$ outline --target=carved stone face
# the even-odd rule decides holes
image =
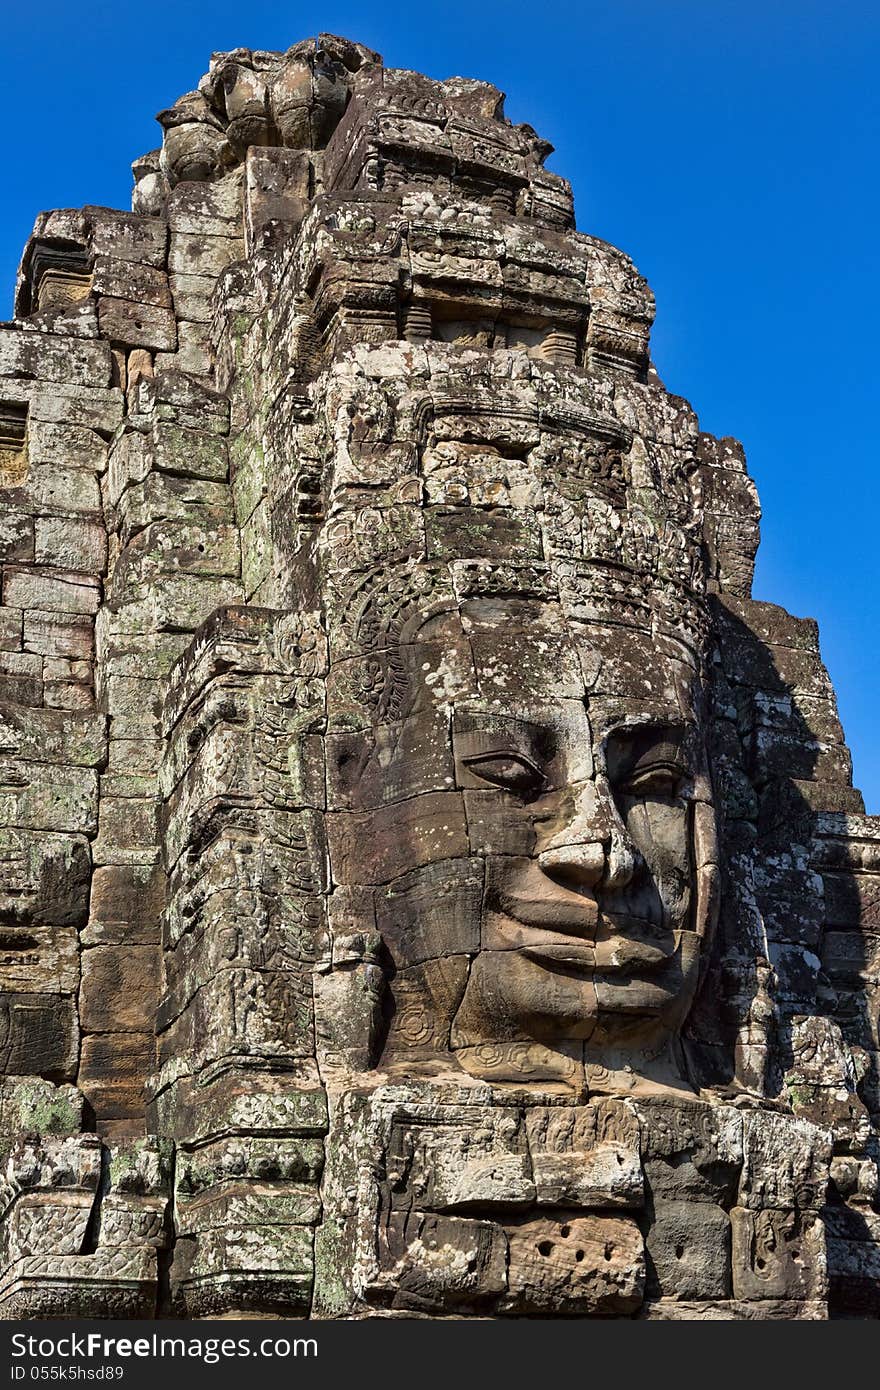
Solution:
[[[503,1073],[553,1075],[558,1058],[625,1068],[640,1056],[661,1050],[680,1029],[698,983],[701,944],[711,916],[716,868],[714,815],[705,764],[699,684],[685,651],[630,629],[569,622],[553,604],[485,599],[419,629],[416,641],[400,646],[389,663],[408,690],[399,719],[358,736],[357,794],[377,807],[359,826],[374,883],[378,927],[393,960],[392,992],[400,1003],[388,1036],[392,1053],[408,1040],[450,1049],[468,1070],[502,1079]],[[385,836],[396,840],[395,864],[383,848]]]
[[[591,724],[587,698],[538,710],[487,712],[474,708],[455,711],[453,737],[460,785],[489,795],[466,799],[481,808],[473,818],[483,828],[486,870],[480,955],[475,959],[454,1031],[462,1045],[477,1038],[606,1041],[659,1024],[676,1026],[692,994],[699,948],[691,923],[693,860],[690,799],[696,771],[689,728],[673,710],[663,722],[634,720],[631,726]],[[475,827],[471,846],[479,854],[481,830]]]

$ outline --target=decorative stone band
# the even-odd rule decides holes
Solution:
[[[659,572],[645,574],[626,567],[593,562],[569,562],[554,566],[561,602],[572,619],[638,628],[656,637],[670,637],[683,644],[698,664],[702,661],[710,631],[710,617],[704,598],[691,587]]]
[[[52,237],[37,237],[29,244],[23,264],[23,287],[15,310],[21,317],[39,311],[74,305],[87,297],[92,287],[92,271],[91,258],[85,246],[76,241]]]
[[[347,402],[327,426],[337,435],[336,448],[327,483],[329,519],[318,540],[335,655],[396,644],[409,608],[430,606],[438,612],[458,598],[448,565],[473,564],[494,595],[532,596],[536,573],[542,575],[539,596],[561,600],[583,620],[614,623],[679,637],[699,653],[709,627],[702,599],[707,583],[702,511],[693,475],[697,462],[673,451],[658,461],[635,455],[632,432],[598,404],[542,395],[524,381],[516,397],[492,380],[492,393],[426,395],[400,404],[419,457],[409,463],[408,489],[376,496],[375,446],[340,437],[338,419],[371,420],[377,435],[391,430],[391,405],[382,382]],[[393,449],[382,449],[382,480]]]

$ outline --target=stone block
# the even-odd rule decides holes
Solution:
[[[169,287],[173,297],[175,312],[178,318],[185,321],[205,323],[210,322],[212,315],[212,302],[216,281],[212,275],[172,274],[169,278]]]
[[[22,648],[22,610],[16,608],[0,607],[0,651],[20,652]]]
[[[87,207],[84,211],[89,215],[91,223],[91,239],[96,258],[105,255],[139,264],[160,267],[164,264],[167,247],[167,224],[163,219],[121,212],[114,209]]]
[[[47,424],[85,427],[97,430],[109,436],[121,423],[123,412],[123,396],[120,389],[109,386],[109,370],[107,388],[88,387],[71,384],[63,378],[48,387],[37,383],[31,392],[29,418]]]
[[[308,1309],[314,1273],[312,1229],[307,1226],[276,1227],[244,1226],[204,1232],[188,1251],[183,1242],[172,1272],[173,1299],[178,1315],[190,1318],[236,1316],[260,1313],[268,1306],[281,1317],[303,1317]]]
[[[90,684],[71,681],[46,681],[44,685],[44,703],[49,708],[70,711],[85,711],[94,708],[94,695]]]
[[[92,877],[89,922],[82,935],[83,946],[139,944],[146,946],[155,944],[159,939],[161,913],[165,903],[165,876],[160,866],[115,865],[97,866]]]
[[[84,950],[82,961],[82,981],[79,1005],[81,1026],[85,1034],[130,1032],[148,1033],[154,1026],[161,976],[161,962],[158,947],[132,944],[129,939],[123,946],[97,945]]]
[[[92,522],[98,521],[101,515],[101,498],[99,481],[95,474],[83,468],[67,468],[55,463],[38,463],[32,465],[29,477],[29,490],[35,511],[39,514],[63,513],[86,516]]]
[[[95,1113],[99,1127],[111,1120],[128,1120],[132,1122],[134,1132],[143,1132],[145,1107],[144,1092],[145,1082],[155,1066],[155,1039],[153,1033],[118,1032],[83,1036],[77,1084]]]
[[[10,565],[5,567],[3,575],[3,600],[5,605],[44,612],[84,614],[96,614],[100,598],[100,582],[88,574],[58,570],[43,572]]]
[[[149,865],[157,862],[159,853],[158,843],[157,808],[153,799],[112,798],[106,797],[101,800],[98,819],[98,835],[93,845],[93,858],[96,865]]]
[[[238,237],[210,235],[201,232],[195,233],[179,231],[171,234],[169,254],[169,270],[175,274],[180,274],[216,277],[231,262],[243,256],[243,243]]]
[[[65,338],[27,332],[17,329],[7,327],[0,329],[0,376],[35,378],[43,382],[61,382],[64,386],[106,388],[111,385],[111,359],[108,347],[102,343],[87,343],[75,338]]]
[[[132,305],[141,305],[169,309],[173,307],[167,276],[162,270],[115,256],[99,253],[94,258],[92,284],[93,292],[103,298],[126,301]],[[99,306],[99,323],[101,311]]]
[[[28,762],[67,765],[71,767],[98,767],[106,757],[106,721],[103,715],[74,713],[66,714],[42,710],[25,712],[0,704],[0,734],[4,755],[13,755]]]
[[[107,555],[107,538],[104,526],[100,523],[70,518],[47,517],[37,519],[35,526],[35,547],[34,558],[37,564],[68,570],[85,571],[98,576],[105,571]]]
[[[328,835],[332,876],[337,883],[387,883],[416,866],[458,856],[467,857],[469,850],[466,824],[460,795],[455,792],[436,792],[371,813],[339,812],[328,816]]]
[[[88,841],[82,836],[0,828],[0,912],[8,926],[84,926],[88,908],[89,879],[91,863]]]
[[[36,926],[22,927],[6,926],[0,933],[0,991],[5,995],[19,993],[54,994],[72,996],[78,988],[80,976],[79,947],[76,930],[71,927],[50,927]]]
[[[648,1297],[674,1298],[685,1300],[722,1300],[731,1297],[730,1220],[724,1209],[712,1203],[658,1199],[654,1203],[646,1239]]]
[[[83,1099],[73,1086],[53,1084],[37,1077],[16,1077],[0,1080],[0,1133],[4,1136],[18,1136],[24,1133],[38,1133],[42,1135],[77,1135],[83,1128]]]
[[[152,435],[149,447],[149,455],[153,467],[164,473],[219,482],[226,482],[228,470],[227,448],[226,441],[212,432],[203,432],[182,427],[170,422],[162,422]]]
[[[173,312],[169,309],[123,299],[116,299],[105,296],[99,300],[98,317],[101,332],[110,341],[129,347],[147,348],[158,351],[173,351],[177,344],[177,329]]]
[[[34,561],[34,522],[31,515],[10,509],[5,509],[0,518],[0,556],[4,563],[25,563]]]
[[[3,1020],[4,1043],[0,1052],[0,1064],[5,1075],[42,1076],[55,1081],[72,1080],[76,1073],[79,1045],[79,1035],[74,1001],[71,997],[57,994],[28,993],[17,991],[0,993],[0,1016]]]
[[[91,661],[94,657],[94,621],[90,614],[63,614],[28,610],[24,613],[23,634],[23,650],[46,657]]]
[[[73,424],[51,424],[35,420],[29,420],[27,433],[28,455],[31,466],[42,464],[61,465],[68,469],[83,469],[101,473],[106,465],[107,443],[96,430]]]
[[[39,657],[26,653],[0,651],[0,701],[27,706],[40,706],[43,701],[42,662]]]
[[[10,760],[4,767],[0,789],[0,824],[27,830],[93,833],[97,826],[98,779],[93,769]]]
[[[825,1231],[820,1217],[814,1212],[797,1213],[766,1208],[756,1211],[736,1207],[731,1211],[733,1286],[734,1297],[741,1300],[784,1299],[810,1300],[827,1298],[827,1265]]]
[[[509,1294],[504,1308],[520,1315],[543,1316],[603,1316],[631,1314],[639,1308],[644,1294],[645,1258],[641,1233],[633,1220],[621,1216],[563,1215],[526,1221],[506,1228],[510,1246],[508,1273]]]
[[[501,1229],[489,1223],[455,1216],[439,1216],[427,1213],[408,1220],[392,1217],[383,1235],[386,1246],[382,1259],[384,1279],[394,1288],[392,1307],[416,1310],[435,1316],[460,1310],[478,1309],[505,1291],[507,1242]]]

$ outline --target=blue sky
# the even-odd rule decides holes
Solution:
[[[880,748],[874,713],[880,686],[880,586],[875,579],[878,515],[875,260],[877,242],[880,7],[857,0],[584,0],[578,2],[499,0],[282,4],[261,0],[155,0],[148,6],[46,0],[37,8],[6,2],[5,215],[0,226],[0,292],[5,316],[11,312],[12,282],[21,248],[39,209],[92,203],[128,207],[131,160],[160,142],[153,115],[198,82],[212,50],[241,46],[281,48],[321,30],[345,34],[381,51],[388,65],[416,68],[438,78],[456,74],[489,79],[508,93],[507,115],[530,122],[557,147],[549,166],[573,180],[580,228],[625,248],[652,284],[658,304],[653,353],[667,386],[691,400],[705,429],[742,438],[765,512],[754,595],[817,618],[860,786],[870,811],[880,811]]]

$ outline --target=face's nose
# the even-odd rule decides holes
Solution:
[[[602,889],[611,890],[623,888],[631,881],[636,870],[638,854],[621,821],[609,791],[597,788],[596,782],[588,781],[571,790],[571,798],[567,801],[563,824],[554,832],[538,855],[539,866],[548,877],[562,886],[581,891]]]

